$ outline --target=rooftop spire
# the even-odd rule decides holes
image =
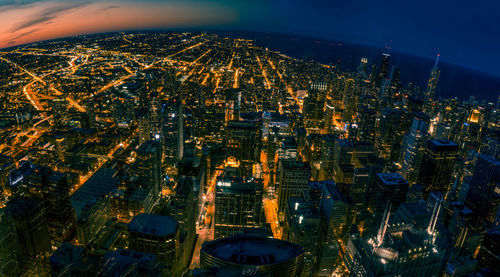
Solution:
[[[438,52],[436,59],[434,67],[437,67],[440,55]]]
[[[386,205],[386,206],[379,230],[378,229],[377,240],[377,245],[378,247],[382,245],[385,235],[385,233],[387,229],[388,221],[390,216],[390,212],[392,204],[391,204],[389,200]]]

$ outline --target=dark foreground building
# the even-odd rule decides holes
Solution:
[[[246,235],[240,235],[207,242],[203,244],[200,255],[201,265],[204,268],[214,267],[229,268],[234,272],[238,272],[239,276],[279,276],[288,277],[301,276],[303,268],[304,251],[301,246],[285,241],[260,236]]]

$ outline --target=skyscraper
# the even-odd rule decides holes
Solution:
[[[471,209],[474,212],[473,225],[477,226],[481,226],[484,224],[492,224],[497,219],[500,200],[500,162],[486,155],[479,155],[470,184],[465,203],[467,207]]]
[[[398,173],[378,173],[375,178],[374,187],[369,190],[370,192],[368,203],[368,208],[374,212],[378,215],[382,213],[385,206],[387,202],[391,202],[391,211],[394,212],[398,208],[400,204],[405,202],[407,193],[409,186],[408,182]]]
[[[440,276],[444,258],[447,254],[446,249],[443,244],[444,240],[436,236],[434,220],[439,214],[439,208],[435,206],[430,214],[429,225],[432,229],[425,229],[425,226],[420,226],[411,222],[413,218],[399,217],[395,217],[392,221],[391,203],[386,203],[385,210],[379,228],[373,231],[369,234],[362,237],[357,235],[351,236],[347,245],[347,252],[345,261],[350,276]],[[414,207],[424,211],[416,213],[426,212],[423,206]]]
[[[260,122],[246,121],[230,121],[227,126],[226,144],[226,159],[231,157],[236,159],[240,164],[240,170],[242,175],[251,175],[252,171],[252,165],[259,160],[261,136]]]
[[[278,175],[278,181],[279,185],[278,192],[278,209],[283,219],[284,214],[287,204],[287,200],[292,197],[298,197],[302,195],[303,191],[309,188],[309,183],[310,179],[311,171],[309,164],[304,162],[298,162],[292,161],[284,160],[280,161]]]
[[[429,116],[420,112],[414,114],[410,132],[404,136],[399,161],[401,168],[400,172],[410,183],[414,183],[417,179],[421,164],[425,147],[425,143],[429,136],[427,132],[429,124]]]
[[[258,228],[263,227],[262,208],[262,202],[263,184],[261,180],[244,179],[233,177],[220,177],[217,181],[215,191],[215,206],[214,227],[215,238],[229,237],[237,234],[248,228]]]
[[[178,260],[179,250],[179,227],[177,222],[173,217],[148,214],[143,213],[134,217],[127,227],[130,234],[129,246],[132,250],[145,253],[155,254],[159,260],[163,261],[170,266],[175,266]]]
[[[19,239],[12,219],[8,213],[4,209],[0,209],[0,275],[5,276],[18,276],[20,273],[20,264],[19,257],[20,259]]]
[[[7,212],[12,219],[19,238],[19,242],[22,254],[24,258],[33,257],[42,252],[48,251],[51,249],[49,228],[46,218],[46,209],[42,201],[25,197],[17,197],[10,201],[7,206]]]
[[[160,142],[153,140],[149,140],[140,145],[137,151],[137,157],[135,163],[135,171],[139,178],[139,184],[143,187],[152,190],[155,198],[159,196],[161,189],[161,146]]]
[[[448,140],[429,140],[425,151],[417,181],[423,188],[424,197],[426,196],[432,191],[438,191],[445,195],[448,191],[452,183],[452,174],[457,159],[459,147],[456,143]]]
[[[438,54],[433,68],[432,69],[428,82],[427,88],[425,92],[425,99],[427,100],[434,99],[438,82],[439,80],[440,73],[440,69],[438,67],[438,63],[440,55]]]

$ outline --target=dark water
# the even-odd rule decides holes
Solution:
[[[335,64],[340,60],[341,70],[355,70],[362,56],[368,58],[369,64],[379,64],[381,56],[383,50],[371,47],[334,41],[289,35],[234,31],[216,32],[224,36],[248,38],[254,40],[257,45],[279,51],[289,56],[305,60],[310,59],[327,64]],[[447,98],[456,97],[467,100],[471,94],[477,98],[495,102],[500,92],[500,77],[490,75],[440,61],[439,66],[441,73],[437,93],[438,97]],[[422,88],[426,87],[428,78],[435,61],[430,59],[392,51],[391,53],[392,65],[400,66],[402,83],[405,84],[411,81]]]

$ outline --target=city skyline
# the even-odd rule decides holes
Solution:
[[[456,65],[458,52],[462,62],[485,71],[492,68],[480,57],[492,49],[481,41],[497,30],[485,29],[478,33],[466,33],[489,22],[491,16],[480,20],[467,31],[461,26],[478,15],[474,7],[466,10],[472,17],[449,20],[454,29],[437,38],[433,36],[447,28],[435,16],[461,14],[461,3],[442,14],[442,3],[406,3],[342,2],[244,1],[233,3],[228,0],[101,0],[79,1],[45,0],[0,0],[0,40],[14,45],[24,40],[34,42],[0,49],[0,276],[50,276],[295,277],[481,277],[500,276],[500,78]],[[457,32],[478,42],[473,52],[470,43],[457,41]],[[439,53],[425,53],[439,44]],[[426,19],[413,22],[417,13]]]
[[[365,1],[355,4],[343,3],[339,1],[316,1],[310,4],[285,1],[240,1],[236,2],[223,0],[171,1],[158,1],[154,0],[140,1],[129,0],[115,1],[102,0],[84,1],[35,0],[30,1],[1,0],[0,5],[0,48],[44,40],[86,34],[109,32],[166,28],[174,29],[241,30],[271,32],[308,36],[354,43],[382,48],[386,44],[390,42],[394,50],[431,58],[440,52],[443,56],[443,61],[455,64],[500,77],[500,72],[491,60],[500,60],[500,55],[495,46],[500,35],[495,23],[499,9],[498,3],[484,1],[483,5],[471,6],[465,1],[419,1],[419,3],[402,3],[398,1]]]

